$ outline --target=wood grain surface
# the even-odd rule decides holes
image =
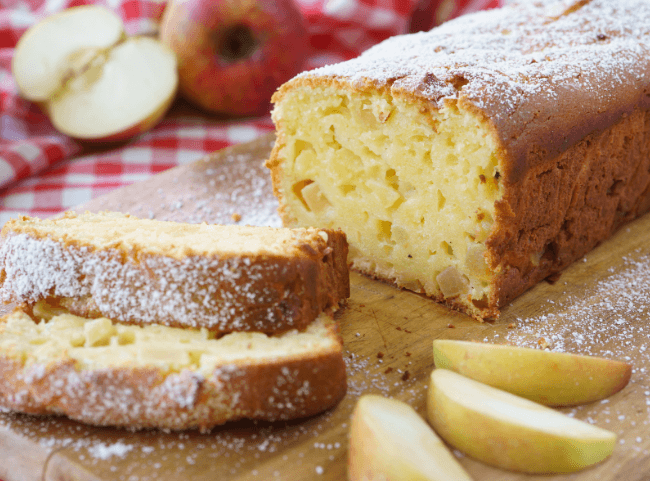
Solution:
[[[353,273],[351,298],[340,319],[345,344],[349,386],[347,396],[335,409],[314,417],[287,423],[231,422],[207,434],[148,431],[141,432],[85,426],[62,418],[40,418],[8,413],[0,414],[0,478],[6,481],[31,481],[268,480],[346,480],[347,432],[350,414],[360,394],[373,392],[403,400],[424,414],[427,383],[433,366],[431,342],[435,337],[508,343],[629,360],[634,366],[631,384],[608,400],[561,411],[618,433],[619,441],[612,458],[590,469],[566,476],[528,476],[492,468],[456,453],[474,480],[647,480],[650,476],[650,433],[648,426],[650,398],[650,350],[648,316],[650,309],[650,246],[647,241],[650,219],[647,215],[619,231],[615,236],[566,270],[554,284],[543,282],[508,306],[496,323],[479,323],[461,314],[452,312],[424,297]],[[272,135],[254,142],[228,149],[195,163],[172,169],[144,182],[115,191],[76,209],[81,210],[116,210],[144,217],[180,221],[280,225],[268,175],[262,164],[271,149]]]

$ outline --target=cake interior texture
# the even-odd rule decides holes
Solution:
[[[337,341],[328,334],[328,316],[323,316],[315,321],[303,331],[292,330],[278,335],[271,335],[255,332],[235,332],[218,337],[206,329],[177,328],[159,325],[136,326],[123,324],[104,317],[91,319],[74,315],[61,309],[53,309],[44,302],[38,302],[31,313],[16,311],[9,315],[1,326],[0,339],[0,354],[22,362],[27,368],[39,363],[46,364],[72,358],[80,369],[125,368],[154,368],[164,373],[171,373],[189,369],[208,378],[218,368],[229,364],[246,363],[264,363],[270,360],[300,358],[317,352],[336,351],[338,347]]]
[[[281,153],[290,165],[290,180],[282,186],[291,210],[301,225],[337,226],[347,233],[351,257],[355,268],[393,279],[400,285],[419,292],[450,298],[470,292],[474,303],[487,305],[488,283],[491,273],[484,259],[485,241],[494,221],[494,204],[502,195],[495,143],[486,125],[475,115],[452,106],[436,111],[423,113],[407,99],[384,94],[358,93],[333,86],[294,90],[288,93],[282,105],[283,118],[303,118],[299,124],[289,126],[285,133],[290,140]]]
[[[349,260],[354,269],[426,295],[480,319],[496,319],[505,304],[541,280],[558,272],[609,237],[619,226],[648,210],[650,191],[650,90],[650,29],[638,18],[650,13],[650,4],[638,0],[546,1],[520,3],[502,9],[465,16],[425,33],[393,37],[350,61],[301,74],[283,86],[273,97],[277,140],[268,162],[284,225],[342,228],[350,243]]]

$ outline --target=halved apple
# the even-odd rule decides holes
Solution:
[[[12,72],[22,96],[41,105],[57,130],[79,139],[113,141],[126,139],[149,129],[163,117],[174,98],[178,83],[176,58],[172,51],[157,40],[147,37],[126,37],[121,19],[111,11],[101,6],[82,6],[69,9],[45,19],[28,30],[18,42],[12,64]]]
[[[358,401],[352,416],[349,435],[348,474],[350,481],[370,481],[374,480],[409,481],[467,481],[471,479],[453,455],[425,421],[408,405],[397,400],[385,398],[377,395],[364,395]]]
[[[435,369],[432,374],[427,401],[428,419],[438,434],[450,444],[470,456],[490,465],[505,469],[529,473],[566,473],[578,471],[601,461],[611,455],[616,443],[616,434],[567,416],[552,409],[506,392],[486,385],[445,369]]]
[[[436,367],[452,370],[475,380],[549,406],[567,406],[588,403],[605,398],[617,392],[627,385],[631,375],[631,365],[623,362],[597,357],[555,352],[514,346],[450,340],[433,340],[434,360]]]

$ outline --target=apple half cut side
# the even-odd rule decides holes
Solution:
[[[48,17],[25,32],[17,44],[12,61],[12,73],[23,98],[36,102],[48,101],[62,86],[65,80],[73,76],[97,55],[118,43],[124,36],[122,20],[113,12],[103,7],[88,5],[69,9]]]
[[[445,369],[435,369],[432,374],[427,399],[427,412],[429,421],[440,436],[451,445],[470,456],[487,464],[509,470],[535,474],[568,473],[580,470],[606,459],[613,451],[616,444],[616,434],[564,415],[550,408],[486,385]]]
[[[178,82],[175,57],[173,52],[156,40],[148,37],[132,37],[122,42],[107,52],[105,58],[85,70],[82,74],[67,81],[62,90],[47,104],[46,109],[53,124],[59,131],[79,139],[115,141],[127,138],[149,129],[164,115],[174,99]]]
[[[73,7],[47,18],[30,28],[18,42],[12,64],[12,72],[22,96],[37,103],[46,112],[55,128],[66,135],[82,140],[103,141],[122,141],[150,129],[163,117],[174,99],[178,85],[177,61],[174,53],[156,39],[145,37],[126,37],[121,19],[108,8],[97,6]]]
[[[588,403],[608,397],[624,388],[631,378],[631,365],[623,362],[597,357],[555,352],[514,346],[451,340],[433,340],[434,363],[436,367],[451,370],[478,381],[548,406],[568,406]]]
[[[374,480],[409,481],[470,481],[471,479],[453,455],[425,421],[408,405],[400,401],[375,395],[364,395],[359,399],[353,412],[349,434],[348,477],[350,481],[370,481]]]

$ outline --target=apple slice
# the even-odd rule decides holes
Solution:
[[[408,405],[402,402],[375,395],[364,395],[358,401],[352,416],[349,438],[348,476],[350,481],[364,480],[419,481],[467,481],[471,479],[453,455],[425,421]]]
[[[447,369],[435,369],[432,374],[427,401],[427,409],[429,421],[441,437],[450,444],[465,453],[487,464],[505,469],[529,473],[568,473],[577,471],[604,460],[612,453],[616,443],[616,434],[564,415],[552,409],[468,378]]]
[[[38,102],[49,117],[56,129],[77,139],[111,141],[124,140],[149,129],[162,118],[174,99],[178,83],[176,58],[172,51],[157,40],[147,37],[125,37],[121,19],[108,9],[96,5],[72,8],[47,18],[27,31],[18,43],[12,65],[13,73],[22,95],[27,99]]]
[[[597,357],[555,352],[529,348],[473,342],[449,340],[433,340],[434,361],[437,368],[449,369],[478,381],[549,406],[567,406],[587,403],[608,397],[626,386],[631,376],[631,365],[623,362]]]

